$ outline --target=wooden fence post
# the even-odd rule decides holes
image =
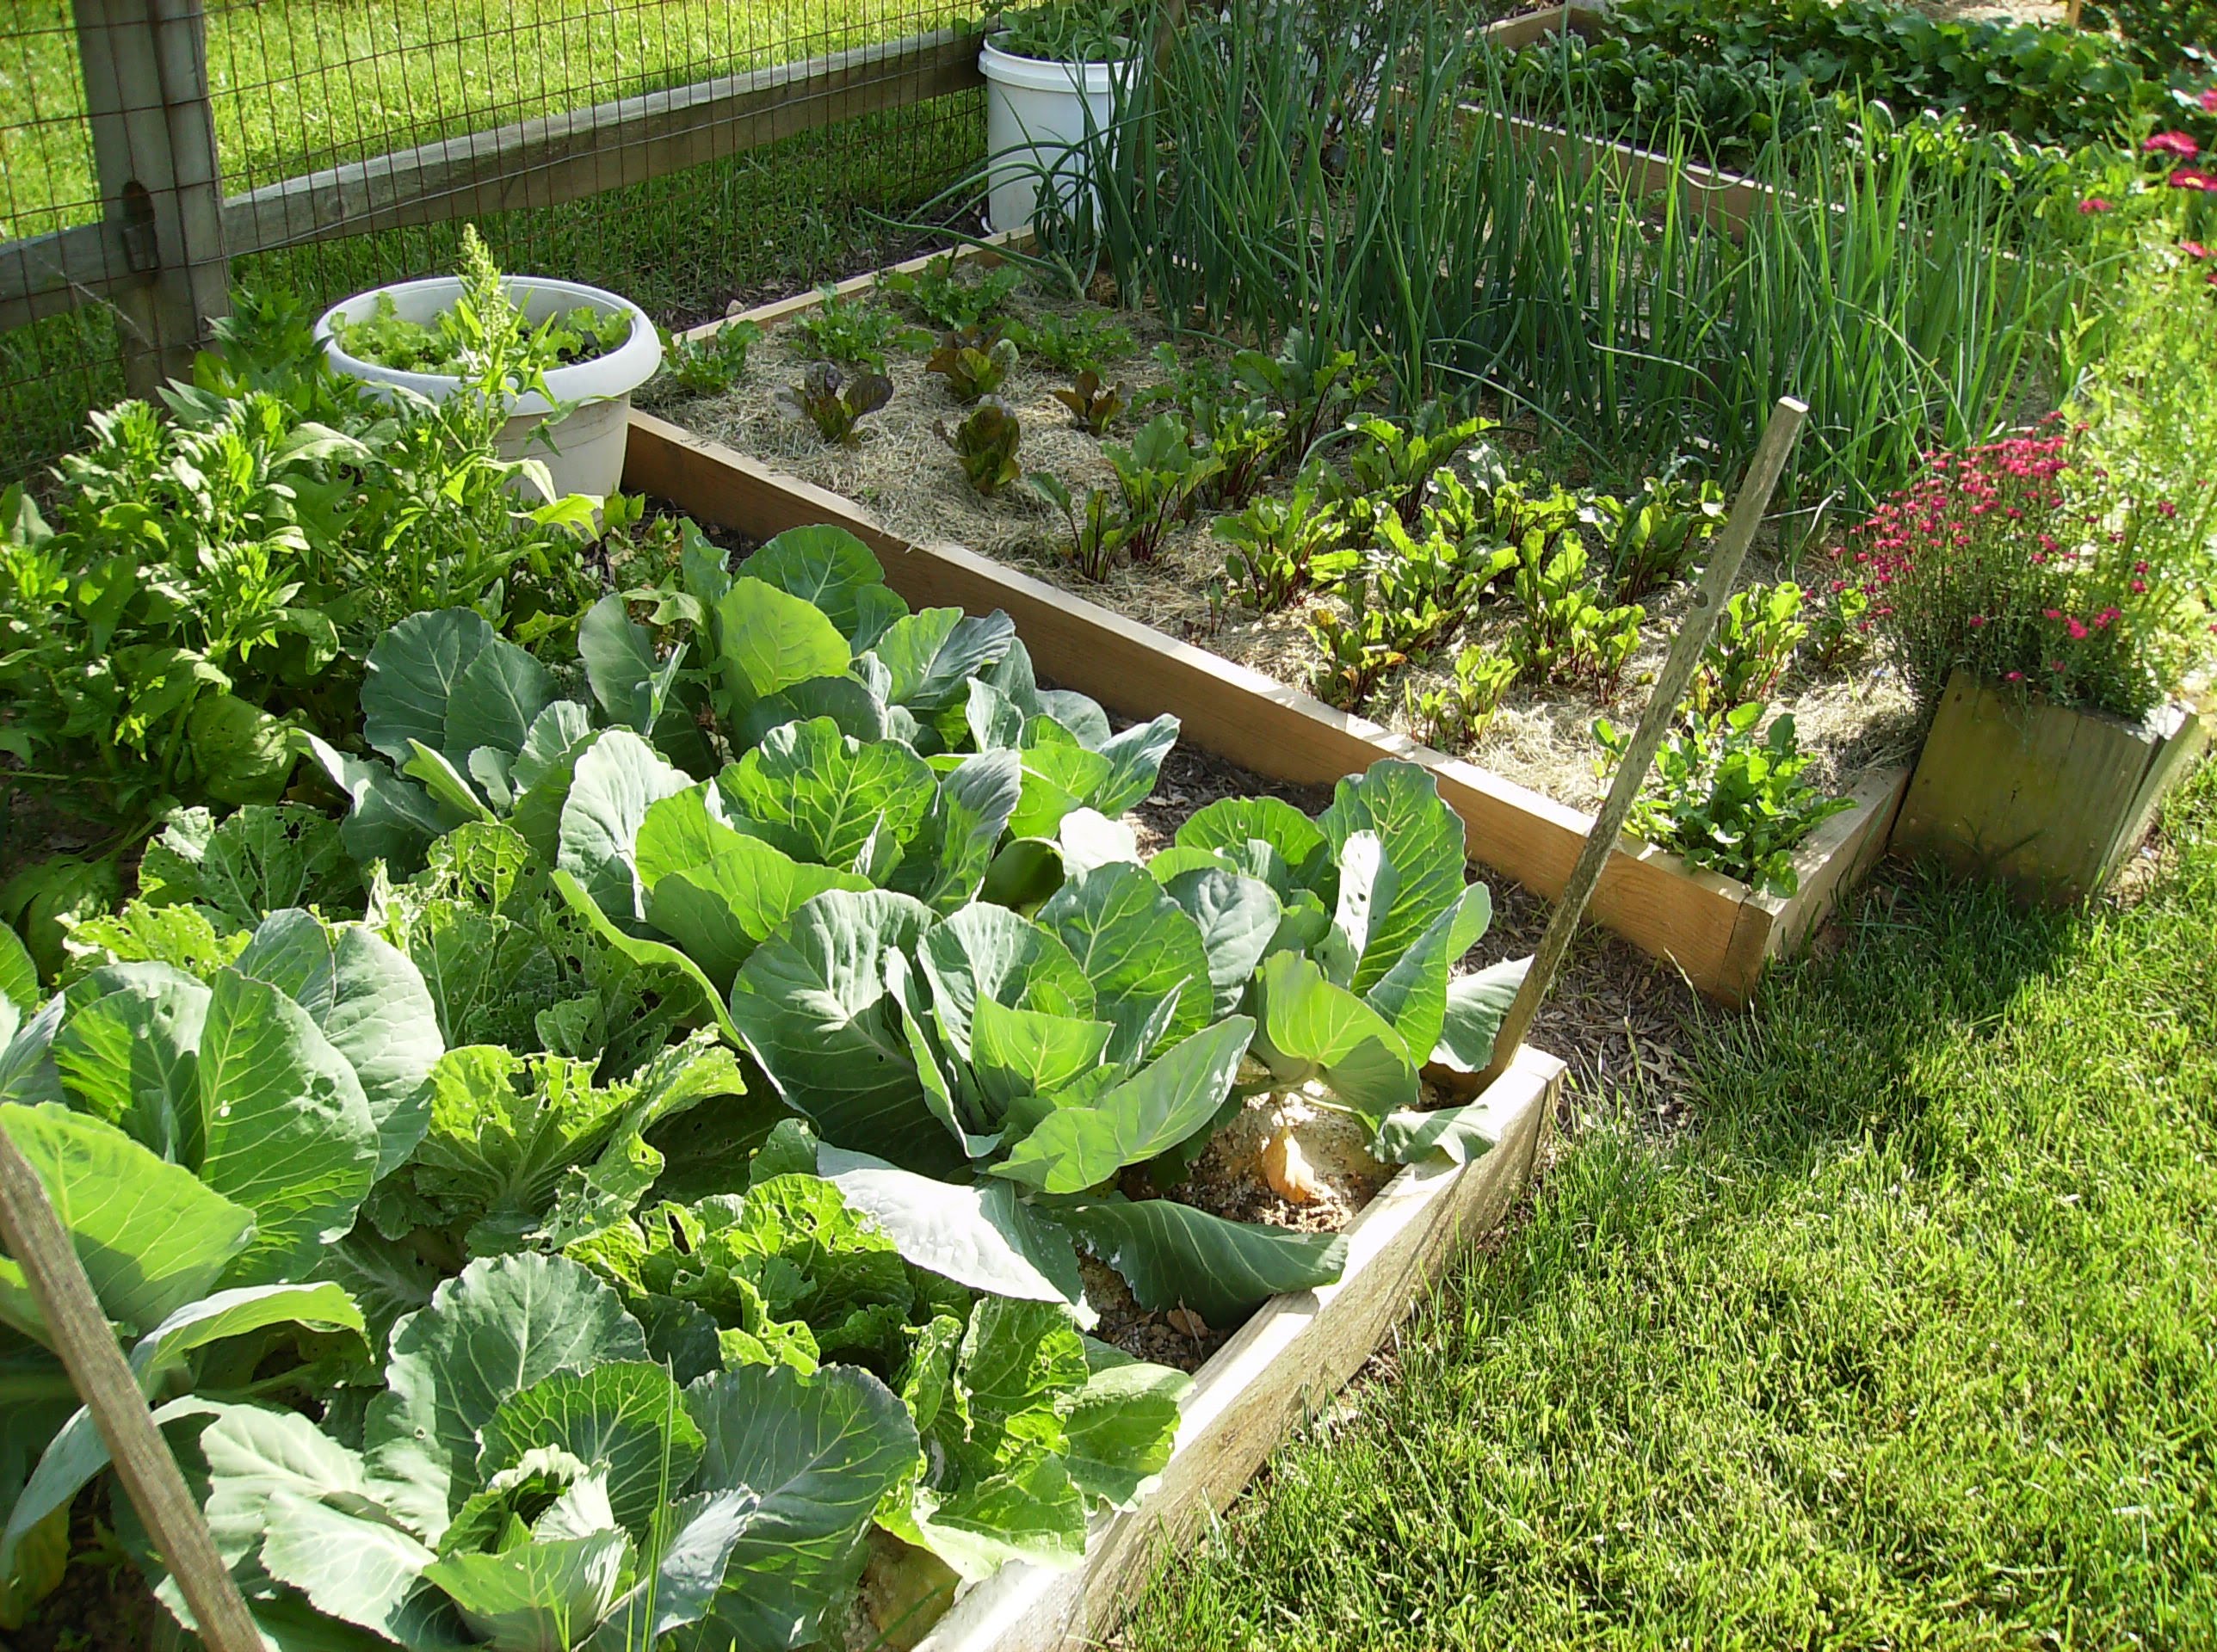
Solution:
[[[228,271],[223,237],[220,175],[212,117],[201,0],[71,0],[97,173],[106,216],[119,229],[130,270],[142,279],[118,292],[114,301],[124,321],[126,380],[133,395],[151,397],[166,378],[185,375],[211,320],[228,313]]]
[[[1649,703],[1621,757],[1615,779],[1550,918],[1523,980],[1497,1032],[1491,1060],[1475,1082],[1456,1088],[1480,1088],[1502,1076],[1514,1060],[1559,969],[1654,760],[1678,714],[1681,701],[1695,675],[1808,413],[1807,404],[1790,397],[1779,399],[1758,441],[1726,527],[1713,549],[1652,690]]]

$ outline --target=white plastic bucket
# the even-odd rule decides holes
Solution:
[[[627,443],[631,394],[658,371],[663,351],[652,318],[629,300],[600,288],[547,278],[516,275],[503,283],[509,297],[534,324],[576,307],[628,313],[632,329],[624,343],[603,356],[547,371],[546,386],[557,401],[576,404],[569,415],[548,428],[547,440],[538,437],[552,404],[534,391],[521,395],[497,445],[503,459],[536,458],[547,463],[557,496],[577,493],[604,496],[620,487]],[[455,376],[401,371],[358,359],[342,348],[331,334],[335,318],[354,324],[374,315],[380,296],[389,296],[400,318],[428,325],[456,302],[462,287],[458,277],[431,277],[374,289],[337,304],[319,319],[315,332],[334,371],[372,385],[404,387],[437,402],[455,393],[462,382]]]
[[[988,151],[991,159],[987,227],[997,234],[1031,228],[1042,183],[1053,179],[1056,198],[1066,205],[1074,195],[1077,179],[1090,176],[1088,139],[1103,138],[1113,124],[1116,88],[1127,83],[1137,59],[1108,63],[1080,63],[1016,56],[994,43],[1003,35],[988,39],[981,47],[980,69],[987,83]],[[1097,214],[1098,193],[1087,188]]]

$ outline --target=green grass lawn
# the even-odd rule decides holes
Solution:
[[[1524,1225],[1465,1268],[1401,1335],[1397,1359],[1292,1445],[1206,1545],[1173,1563],[1141,1604],[1125,1643],[1151,1652],[1262,1648],[2206,1648],[2217,1644],[2217,769],[2173,812],[2177,870],[2140,906],[2074,917],[2020,916],[1989,891],[1916,884],[1868,902],[1837,957],[1780,979],[1756,1015],[1695,1032],[1699,1127],[1671,1143],[1605,1115],[1574,1131]]]
[[[977,14],[971,0],[216,0],[206,19],[209,82],[227,194],[313,170],[456,134],[931,28]],[[0,0],[0,238],[51,231],[99,215],[70,9],[64,0]]]

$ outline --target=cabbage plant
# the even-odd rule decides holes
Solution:
[[[480,1644],[504,1652],[642,1648],[682,1630],[716,1647],[786,1648],[807,1643],[855,1587],[874,1510],[916,1461],[919,1437],[901,1400],[866,1370],[838,1365],[806,1376],[784,1365],[741,1365],[679,1386],[612,1287],[574,1261],[529,1254],[476,1261],[401,1324],[357,1442],[343,1439],[296,1413],[232,1403],[166,1407],[164,1420],[180,1431],[196,1427],[212,1531],[265,1631],[280,1646],[333,1643],[342,1624],[417,1652]],[[157,1593],[184,1618],[173,1582]]]
[[[1314,821],[1276,799],[1230,799],[1205,808],[1146,866],[1103,833],[1030,913],[973,902],[943,915],[895,891],[828,891],[810,899],[738,969],[729,999],[734,1028],[787,1104],[808,1118],[825,1142],[818,1167],[872,1213],[914,1263],[964,1276],[954,1256],[996,1258],[991,1289],[1078,1301],[1074,1246],[1082,1244],[1121,1273],[1143,1307],[1194,1309],[1214,1324],[1232,1324],[1268,1296],[1337,1279],[1345,1253],[1342,1240],[1226,1221],[1171,1199],[1126,1198],[1122,1173],[1143,1165],[1158,1187],[1181,1181],[1211,1137],[1252,1095],[1306,1084],[1371,1128],[1385,1156],[1479,1150],[1475,1121],[1420,1111],[1420,1073],[1428,1063],[1468,1073],[1484,1066],[1523,961],[1455,977],[1451,968],[1483,935],[1491,912],[1485,886],[1464,884],[1463,828],[1421,767],[1387,761],[1341,783],[1331,806]]]
[[[427,1129],[429,1074],[443,1052],[428,991],[408,959],[361,924],[328,925],[308,911],[274,912],[201,975],[156,960],[95,968],[24,1021],[13,1000],[0,1013],[0,1124],[36,1170],[148,1396],[217,1396],[286,1384],[305,1395],[328,1383],[361,1348],[366,1317],[347,1290],[318,1276],[332,1245],[349,1232],[378,1174],[405,1161]],[[9,1509],[0,1536],[0,1618],[11,1620],[60,1581],[71,1501],[108,1463],[104,1442],[80,1407],[16,1264],[0,1260],[0,1347],[15,1397],[0,1427],[0,1489]],[[291,1343],[290,1371],[262,1379],[260,1366]]]

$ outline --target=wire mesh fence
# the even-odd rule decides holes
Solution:
[[[787,289],[908,250],[905,222],[976,164],[985,148],[982,98],[960,69],[971,48],[941,34],[976,22],[974,0],[212,0],[203,18],[208,109],[221,176],[223,232],[234,284],[287,290],[320,305],[372,285],[450,268],[463,221],[475,221],[503,266],[617,287],[668,324],[719,313],[728,299]],[[98,153],[78,47],[96,0],[0,0],[0,280],[9,248],[114,218],[99,181],[114,171]],[[86,410],[124,394],[123,358],[135,338],[131,304],[78,284],[28,305],[1,305],[0,358],[0,478],[31,474],[73,441]]]

